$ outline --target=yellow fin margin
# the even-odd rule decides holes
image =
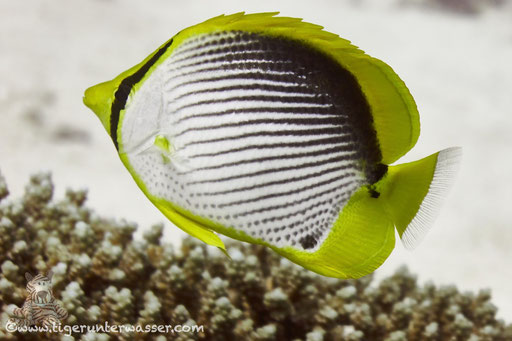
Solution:
[[[187,233],[209,245],[217,247],[227,255],[224,243],[222,241],[204,222],[197,219],[193,219],[186,214],[180,212],[178,208],[173,206],[172,204],[149,193],[146,186],[134,170],[130,163],[126,154],[120,153],[121,160],[129,171],[136,183],[143,192],[158,209],[173,223]]]
[[[297,251],[291,248],[280,249],[272,247],[275,251],[296,263],[306,268],[325,276],[340,278],[358,278],[370,274],[385,261],[395,246],[395,235],[393,223],[379,199],[371,198],[366,188],[362,188],[353,195],[340,214],[333,226],[327,238],[316,252]]]
[[[209,245],[211,245],[220,248],[225,253],[226,253],[224,244],[220,238],[212,231],[210,229],[199,222],[191,219],[185,215],[182,214],[166,201],[157,199],[153,199],[152,201],[159,210],[170,220],[177,226],[187,233]]]
[[[220,31],[238,30],[297,40],[330,56],[355,76],[370,106],[382,155],[382,162],[388,164],[394,162],[414,146],[419,136],[419,118],[415,103],[406,86],[391,68],[383,62],[367,55],[348,41],[335,34],[324,31],[322,26],[304,22],[299,18],[275,17],[279,12],[248,14],[240,13],[219,16],[183,30],[173,38],[173,43],[166,52],[152,68],[152,70],[186,39],[196,35]],[[219,226],[207,221],[197,221],[180,212],[169,203],[160,202],[158,198],[154,198],[134,172],[125,155],[120,154],[122,160],[142,190],[169,219],[186,232],[208,244],[216,246],[225,251],[223,242],[212,230],[222,233],[236,239],[269,246],[277,252],[308,269],[327,276],[343,278],[357,278],[370,273],[382,264],[395,246],[393,222],[381,201],[370,197],[364,187],[356,193],[344,208],[326,240],[316,252],[298,251],[292,248],[280,249],[232,229]],[[132,73],[158,50],[158,49],[139,64],[124,72],[113,80],[112,85]],[[152,72],[148,72],[137,86],[135,92]],[[124,116],[121,112],[121,123]]]
[[[414,99],[403,82],[389,65],[366,54],[348,41],[335,34],[323,30],[322,26],[304,22],[300,18],[276,17],[279,12],[248,14],[242,12],[229,15],[222,15],[186,29],[175,36],[174,45],[178,46],[181,41],[195,35],[218,31],[240,30],[255,33],[297,40],[318,50],[330,56],[355,76],[371,108],[374,124],[382,155],[382,163],[390,164],[397,160],[414,146],[419,136],[420,130],[419,116]]]
[[[238,30],[266,35],[291,39],[304,43],[330,56],[355,76],[370,106],[382,155],[382,163],[390,164],[397,160],[414,146],[418,138],[420,129],[419,118],[415,102],[408,89],[392,68],[383,62],[366,54],[348,41],[335,34],[323,30],[322,26],[304,22],[300,18],[276,17],[279,12],[248,14],[242,12],[234,14],[218,16],[183,30],[174,36],[172,44],[135,87],[132,91],[137,91],[155,68],[173,52],[183,41],[196,35],[222,31]],[[141,62],[110,81],[92,88],[88,89],[84,98],[84,103],[96,112],[104,124],[108,121],[108,101],[113,95],[113,91],[123,79],[135,72],[161,48],[169,42],[166,42]],[[122,111],[120,121],[124,119]]]

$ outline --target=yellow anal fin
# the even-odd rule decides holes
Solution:
[[[223,242],[214,232],[200,222],[192,219],[181,213],[177,210],[168,202],[160,199],[161,200],[152,200],[156,207],[172,222],[178,227],[187,233],[209,245],[216,246],[225,254],[229,257]]]
[[[306,268],[325,276],[341,278],[358,278],[371,273],[385,261],[393,249],[395,244],[394,226],[380,200],[371,197],[367,189],[363,187],[353,195],[340,214],[328,236],[316,252],[299,251],[289,248],[274,250]]]
[[[461,148],[453,147],[441,151],[419,160],[404,164],[389,167],[388,173],[376,186],[386,204],[388,210],[393,219],[396,228],[406,248],[413,249],[423,238],[433,223],[440,209],[442,202],[453,182],[457,171],[461,155]]]

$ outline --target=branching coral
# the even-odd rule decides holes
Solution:
[[[0,288],[1,314],[0,340],[37,340],[43,336],[35,333],[7,333],[4,328],[11,304],[22,305],[25,295],[24,272],[36,273],[54,271],[53,292],[70,315],[64,324],[73,325],[113,324],[152,325],[204,325],[203,332],[179,333],[73,333],[72,337],[54,334],[43,335],[53,340],[167,340],[387,340],[512,340],[512,326],[496,319],[496,308],[491,302],[490,292],[460,293],[455,286],[436,287],[433,283],[418,285],[415,277],[405,267],[377,284],[370,276],[357,280],[340,280],[323,277],[299,267],[262,247],[236,242],[228,242],[229,259],[219,251],[187,237],[178,249],[162,241],[163,225],[155,225],[143,234],[142,240],[133,240],[134,225],[101,218],[84,206],[87,194],[83,191],[68,191],[62,201],[52,201],[53,187],[49,174],[39,174],[31,178],[22,199],[10,200],[5,182],[0,175]]]

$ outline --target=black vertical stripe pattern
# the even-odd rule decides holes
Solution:
[[[142,80],[149,70],[167,50],[171,45],[174,39],[171,39],[163,46],[142,66],[134,73],[122,80],[117,90],[114,95],[114,100],[111,107],[110,124],[110,134],[113,140],[113,142],[117,150],[119,150],[117,135],[118,123],[119,125],[120,112],[125,109],[126,102],[133,86]]]

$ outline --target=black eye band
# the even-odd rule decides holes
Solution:
[[[119,150],[117,136],[117,132],[120,116],[120,112],[125,109],[126,102],[133,86],[142,80],[142,79],[150,69],[166,51],[171,45],[174,39],[172,39],[162,47],[138,70],[133,74],[124,79],[120,84],[115,94],[111,109],[110,122],[110,134],[117,150]]]

